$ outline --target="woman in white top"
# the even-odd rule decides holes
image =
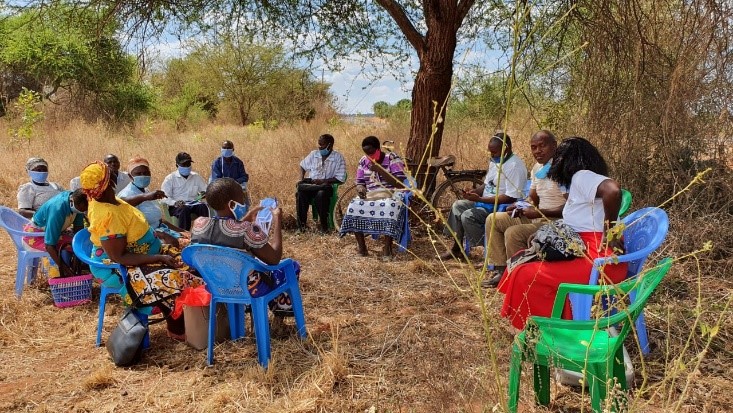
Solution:
[[[30,179],[30,182],[20,185],[17,192],[18,209],[19,213],[25,217],[30,219],[38,208],[54,196],[64,190],[58,183],[48,182],[48,164],[43,158],[34,157],[27,160],[25,167]]]
[[[578,233],[586,244],[586,257],[565,261],[534,261],[519,265],[503,277],[498,290],[506,295],[501,311],[501,316],[509,318],[514,327],[521,330],[530,316],[550,316],[559,284],[565,283],[588,284],[594,259],[614,254],[613,247],[622,248],[619,242],[613,246],[605,241],[607,231],[617,222],[621,201],[621,191],[618,183],[608,177],[608,167],[602,156],[594,146],[584,138],[572,137],[564,140],[557,148],[548,177],[559,184],[567,200],[562,213],[564,222]],[[601,282],[616,283],[626,278],[627,264],[606,265],[601,271]],[[566,302],[563,318],[570,318],[570,308]]]

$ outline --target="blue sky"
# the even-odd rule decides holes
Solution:
[[[337,109],[341,114],[373,113],[373,103],[383,101],[393,105],[399,100],[411,97],[414,75],[418,66],[417,59],[415,55],[403,65],[401,74],[392,73],[380,67],[368,66],[363,66],[356,60],[343,62],[341,70],[333,71],[326,69],[313,69],[313,75],[331,84],[331,91],[336,100]],[[506,63],[506,57],[501,55],[499,51],[489,49],[479,41],[469,45],[459,45],[455,58],[454,77],[461,77],[463,68],[473,65],[478,65],[488,70],[495,70]],[[168,58],[182,56],[185,52],[180,41],[170,38],[148,49],[154,60],[161,62]]]

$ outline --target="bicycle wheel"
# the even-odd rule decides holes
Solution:
[[[445,181],[438,186],[431,199],[431,203],[435,209],[441,213],[446,219],[450,212],[452,204],[457,200],[463,199],[462,191],[467,191],[475,188],[483,184],[483,180],[477,177],[465,176],[460,176]],[[438,217],[436,216],[436,222]]]
[[[356,185],[354,184],[343,190],[338,198],[333,210],[333,221],[336,231],[339,231],[346,209],[348,205],[353,198],[357,197]]]

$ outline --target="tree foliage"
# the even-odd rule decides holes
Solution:
[[[233,113],[242,126],[257,121],[262,121],[266,126],[296,120],[309,120],[315,115],[316,107],[329,107],[330,97],[327,91],[328,85],[315,81],[309,71],[298,68],[287,58],[281,46],[272,46],[254,43],[249,39],[226,36],[198,44],[185,58],[171,60],[159,81],[163,99],[173,108],[174,118],[185,119],[192,107],[204,110],[212,117],[220,113]]]
[[[18,15],[0,21],[0,68],[2,72],[2,88],[3,100],[7,102],[18,97],[23,88],[36,91],[45,99],[56,101],[66,98],[70,106],[88,115],[99,114],[109,119],[125,121],[133,119],[151,106],[152,94],[137,79],[136,60],[123,51],[120,42],[114,38],[116,26],[110,23],[100,31],[100,15],[88,10],[78,13],[68,6],[61,4],[40,9],[29,9]],[[93,110],[83,111],[85,107]]]

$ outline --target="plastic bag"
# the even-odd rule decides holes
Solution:
[[[210,305],[211,295],[206,289],[204,285],[193,288],[189,287],[185,288],[176,300],[174,310],[171,315],[173,319],[178,319],[183,312],[184,305],[201,307]]]

